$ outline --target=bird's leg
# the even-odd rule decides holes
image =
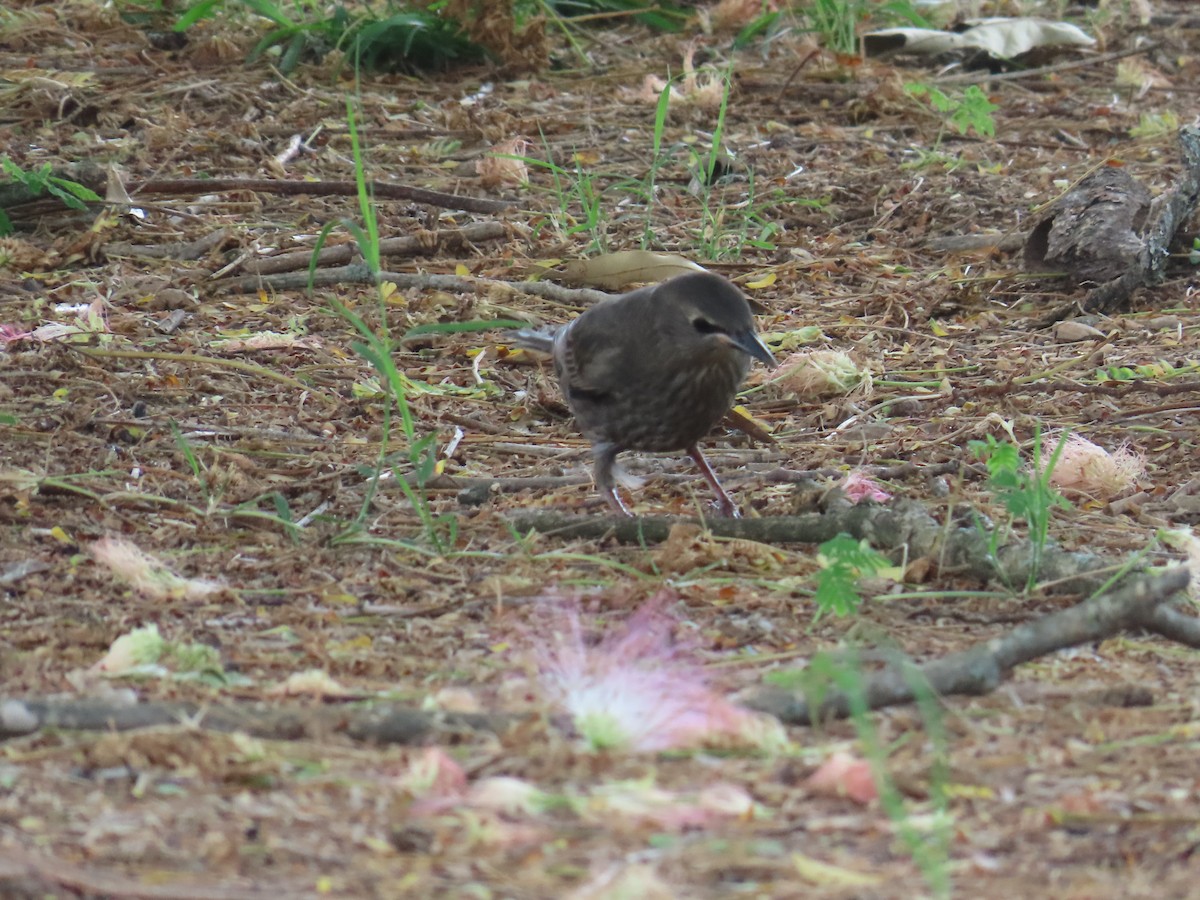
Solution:
[[[615,488],[613,468],[620,449],[615,445],[604,441],[593,446],[594,464],[594,479],[599,492],[618,515],[629,517],[633,515],[620,498]]]
[[[720,514],[727,517],[738,518],[740,514],[734,502],[723,488],[713,470],[697,445],[692,445],[687,451],[689,456],[695,461],[703,476],[717,497],[716,504],[717,509]]]

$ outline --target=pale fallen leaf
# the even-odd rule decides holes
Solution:
[[[957,50],[981,50],[998,59],[1010,59],[1037,48],[1062,45],[1093,46],[1096,40],[1073,24],[1024,17],[979,19],[960,33],[917,28],[897,28],[877,30],[863,35],[867,56],[877,56],[895,52],[917,55],[934,55]]]
[[[1066,343],[1102,339],[1106,336],[1102,331],[1088,324],[1074,320],[1067,320],[1056,323],[1053,330],[1054,338],[1061,343]]]
[[[656,873],[651,865],[645,863],[621,864],[606,867],[566,895],[564,900],[658,900],[678,900],[680,894]]]
[[[798,853],[792,856],[794,866],[801,877],[813,884],[833,888],[867,888],[884,884],[884,879],[877,875],[859,872],[820,861]]]
[[[321,698],[333,698],[351,696],[352,693],[322,670],[312,669],[301,672],[294,673],[282,682],[268,689],[266,693],[273,696],[307,696]]]
[[[562,268],[563,280],[572,283],[589,285],[607,290],[617,290],[631,283],[656,283],[687,272],[704,271],[703,267],[681,256],[641,250],[628,250],[603,255],[587,259],[568,261]]]
[[[1200,603],[1200,539],[1192,528],[1182,528],[1171,530],[1162,530],[1159,534],[1164,544],[1185,553],[1187,557],[1185,564],[1191,576],[1188,587],[1188,593],[1194,603]]]
[[[212,349],[227,352],[245,352],[287,349],[315,349],[321,346],[318,339],[290,333],[263,331],[245,338],[215,339],[210,345]]]

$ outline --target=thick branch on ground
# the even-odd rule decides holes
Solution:
[[[821,543],[841,534],[868,541],[873,548],[890,554],[897,563],[923,558],[935,561],[944,574],[948,570],[983,580],[1025,585],[1032,573],[1058,591],[1072,591],[1084,594],[1100,589],[1121,566],[1120,561],[1108,560],[1086,552],[1068,552],[1049,543],[1039,554],[1032,542],[1017,539],[992,550],[990,533],[984,526],[941,524],[918,501],[898,501],[883,507],[868,503],[850,505],[835,496],[825,511],[806,515],[752,519],[711,518],[706,521],[663,517],[629,518],[566,515],[545,509],[514,516],[513,527],[523,531],[533,530],[568,539],[597,539],[609,537],[624,543],[650,544],[665,541],[673,525],[683,521],[705,526],[714,536],[751,540],[770,544]],[[1200,648],[1200,621],[1168,607],[1155,607],[1137,622],[1139,626],[1187,646]]]
[[[405,273],[382,271],[374,275],[364,263],[336,268],[326,269],[315,272],[311,282],[314,288],[348,284],[368,284],[391,282],[401,289],[441,290],[454,292],[486,294],[495,291],[530,294],[564,304],[587,306],[611,297],[606,293],[590,289],[572,289],[548,282],[515,282],[441,274],[416,275]],[[233,293],[253,293],[259,290],[292,291],[308,289],[310,279],[306,271],[261,277],[257,276],[242,277],[219,283],[220,288]]]
[[[919,667],[909,662],[894,663],[866,677],[861,700],[869,710],[909,702],[927,690],[938,696],[985,694],[995,689],[1015,666],[1062,649],[1106,638],[1127,629],[1151,626],[1158,613],[1165,610],[1164,603],[1188,585],[1189,575],[1185,568],[1176,568],[1157,576],[1142,576],[1126,581],[1121,588],[1020,626],[1007,634]],[[740,698],[744,705],[772,714],[787,724],[808,724],[812,721],[847,717],[852,709],[851,697],[838,691],[825,695],[814,711],[803,696],[781,688],[762,688]]]
[[[430,713],[384,704],[365,709],[336,706],[282,708],[260,704],[211,706],[153,702],[133,705],[86,699],[60,700],[0,698],[0,739],[28,734],[46,727],[75,730],[118,731],[174,725],[227,732],[238,731],[274,740],[312,740],[338,735],[380,744],[443,743],[505,730],[520,718],[514,715]],[[869,710],[909,702],[925,691],[940,696],[985,694],[995,689],[1015,666],[1058,650],[1107,638],[1123,630],[1143,627],[1200,648],[1200,620],[1178,614],[1164,604],[1187,586],[1190,574],[1182,566],[1156,576],[1137,576],[1117,589],[1020,626],[1005,635],[920,667],[902,658],[866,678],[861,701]],[[785,689],[770,687],[756,690],[740,698],[745,705],[772,714],[787,724],[809,724],[815,715],[806,698]],[[846,717],[853,707],[849,695],[835,692],[825,695],[816,710],[816,719]]]
[[[340,734],[359,740],[384,744],[414,744],[422,742],[450,742],[485,733],[499,733],[516,719],[506,715],[425,712],[385,703],[367,707],[323,706],[276,706],[263,704],[202,706],[189,703],[150,702],[132,705],[115,703],[99,699],[63,700],[0,698],[0,739],[28,733],[47,727],[77,730],[124,730],[178,724],[224,732],[241,731],[260,738],[283,740],[308,740]]]
[[[1042,581],[1054,582],[1059,589],[1086,592],[1098,588],[1104,582],[1099,570],[1112,571],[1111,563],[1087,552],[1068,552],[1048,544],[1039,556],[1033,543],[1018,539],[1001,546],[993,557],[988,529],[970,524],[945,524],[935,520],[918,501],[897,501],[886,506],[864,503],[852,506],[843,500],[831,503],[823,512],[793,516],[737,519],[713,518],[704,521],[665,517],[625,518],[568,515],[549,510],[537,510],[513,516],[513,526],[523,531],[533,530],[567,539],[594,539],[610,537],[624,543],[659,543],[666,539],[672,525],[685,520],[703,525],[716,536],[752,540],[770,544],[822,543],[841,534],[868,540],[873,548],[893,555],[897,562],[926,558],[936,561],[942,571],[951,570],[979,578],[1024,585],[1035,566]]]
[[[1154,632],[1166,638],[1195,649],[1200,649],[1200,618],[1184,614],[1174,607],[1165,605],[1157,605],[1142,611],[1140,623],[1146,630]]]

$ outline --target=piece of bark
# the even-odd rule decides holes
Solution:
[[[1123,168],[1103,167],[1084,178],[1050,207],[1031,229],[1024,248],[1025,265],[1028,271],[1064,271],[1078,283],[1091,282],[1099,284],[1113,280],[1136,265],[1143,245],[1142,235],[1150,205],[1150,193]]]
[[[1190,126],[1180,129],[1179,136],[1183,169],[1174,186],[1156,201],[1153,216],[1142,230],[1142,244],[1136,256],[1127,269],[1116,277],[1092,289],[1081,304],[1086,312],[1110,313],[1127,305],[1134,291],[1141,287],[1157,285],[1164,281],[1172,242],[1176,233],[1192,214],[1200,197],[1200,129]],[[1072,314],[1079,304],[1074,301],[1055,308],[1035,323],[1035,327],[1044,328]]]

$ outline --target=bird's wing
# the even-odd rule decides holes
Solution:
[[[562,368],[560,375],[570,393],[602,397],[610,394],[617,390],[623,382],[622,359],[624,348],[614,340],[611,330],[603,320],[586,321],[577,319],[561,332],[556,343],[556,353]]]

